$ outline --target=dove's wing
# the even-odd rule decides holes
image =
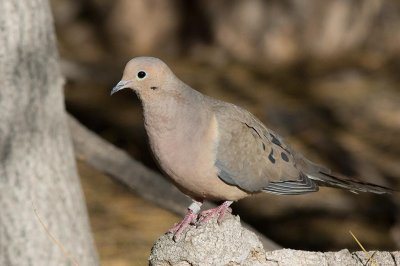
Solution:
[[[235,185],[244,190],[250,192],[264,191],[279,194],[300,194],[317,191],[318,187],[315,183],[297,169],[295,165],[295,158],[290,148],[282,140],[277,134],[269,130],[249,112],[234,105],[218,102],[214,102],[213,107],[218,123],[219,140],[217,144],[216,165],[219,171],[219,177],[228,184]]]

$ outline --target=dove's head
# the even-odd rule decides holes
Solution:
[[[127,88],[133,89],[142,100],[156,97],[172,87],[171,86],[167,86],[176,80],[175,76],[166,64],[159,59],[152,57],[136,57],[129,61],[126,66],[121,81],[111,90],[111,95],[122,89]]]

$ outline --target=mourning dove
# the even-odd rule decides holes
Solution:
[[[345,189],[355,192],[385,193],[389,190],[381,186],[354,180],[333,173],[326,167],[313,163],[294,150],[276,133],[268,128],[249,112],[235,105],[206,96],[195,90],[177,78],[166,64],[157,58],[149,57],[137,57],[129,61],[125,68],[122,79],[112,90],[111,94],[125,88],[130,88],[137,94],[142,103],[144,111],[144,122],[152,150],[159,165],[181,191],[192,198],[193,200],[184,219],[170,230],[177,237],[186,226],[198,219],[202,224],[217,215],[219,222],[233,202],[258,192],[265,192],[283,195],[296,195],[318,191],[319,186],[327,186]],[[224,200],[223,204],[216,208],[204,211],[198,216],[203,200]]]

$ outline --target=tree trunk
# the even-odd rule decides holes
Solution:
[[[62,88],[63,80],[60,72],[51,12],[47,0],[0,0],[0,181],[0,265],[70,265],[74,259],[81,265],[98,265],[98,260],[90,230],[86,208],[77,173],[69,130],[67,124]],[[51,236],[58,240],[62,248],[51,240]]]

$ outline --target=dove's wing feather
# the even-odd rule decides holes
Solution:
[[[219,140],[217,146],[216,165],[219,170],[219,177],[224,181],[229,184],[235,185],[244,190],[250,192],[264,191],[279,194],[299,194],[317,191],[319,187],[306,176],[301,173],[295,166],[295,160],[291,150],[282,140],[277,134],[268,129],[258,120],[251,114],[245,110],[233,105],[220,102],[214,101],[213,106],[218,122],[219,136]]]

